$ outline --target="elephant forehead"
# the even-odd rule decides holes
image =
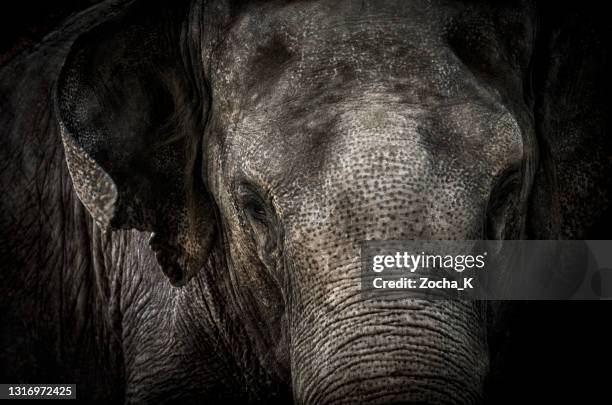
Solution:
[[[502,138],[498,149],[508,154],[510,140],[517,141],[515,123],[502,107],[502,95],[494,88],[484,83],[458,58],[443,38],[455,10],[440,6],[432,8],[417,1],[395,7],[386,3],[374,8],[351,2],[326,3],[302,2],[284,7],[261,7],[241,14],[226,34],[211,81],[215,112],[226,141],[238,146],[238,153],[245,153],[245,145],[258,150],[248,151],[248,156],[272,156],[273,152],[261,148],[260,144],[282,151],[282,157],[308,147],[321,155],[320,144],[336,138],[335,134],[350,133],[371,137],[384,132],[418,135],[438,153],[450,152],[457,159],[457,152],[484,153],[494,159],[490,145]],[[499,123],[507,123],[502,132]],[[413,128],[402,128],[408,122]]]
[[[266,7],[243,13],[225,35],[214,73],[213,85],[219,95],[235,103],[239,100],[249,102],[271,95],[295,98],[305,91],[317,91],[324,82],[328,93],[332,84],[369,83],[389,77],[404,78],[407,87],[416,91],[425,87],[444,94],[458,90],[451,80],[459,64],[447,63],[446,59],[452,58],[443,42],[444,23],[440,23],[441,7],[434,15],[426,15],[428,8],[405,4],[395,7],[361,8],[357,2],[342,2],[322,4],[315,2],[303,2],[280,8]]]
[[[515,117],[499,103],[486,104],[478,101],[439,104],[435,106],[421,106],[402,103],[386,93],[365,91],[352,99],[348,98],[342,102],[325,105],[309,105],[309,111],[285,117],[280,109],[271,114],[266,110],[243,111],[233,124],[226,126],[225,133],[228,160],[236,164],[243,173],[264,183],[279,182],[291,183],[284,187],[311,188],[314,182],[320,183],[334,177],[350,179],[357,175],[375,177],[394,172],[406,177],[422,177],[426,173],[434,174],[437,170],[446,177],[453,173],[466,184],[487,183],[507,167],[520,165],[524,157],[522,131]]]
[[[486,66],[490,59],[498,62],[503,58],[515,58],[505,54],[507,47],[504,34],[509,28],[495,24],[495,8],[480,5],[479,13],[465,13],[465,5],[417,0],[408,2],[367,2],[358,1],[317,2],[307,1],[278,5],[273,3],[262,7],[250,8],[240,13],[223,29],[221,42],[212,52],[215,62],[212,71],[212,86],[216,96],[226,100],[229,104],[249,104],[262,101],[271,96],[277,98],[299,98],[318,90],[330,95],[330,90],[338,85],[372,83],[388,79],[401,80],[404,93],[414,99],[422,99],[427,94],[458,97],[473,87],[474,81],[470,76],[482,66]],[[525,32],[510,32],[505,36],[512,37],[515,45],[511,54],[520,53],[524,65]],[[479,66],[469,68],[456,56],[456,50],[471,49],[483,58],[470,54],[469,60]],[[476,14],[478,18],[466,18],[465,14]],[[475,74],[488,75],[486,71]]]

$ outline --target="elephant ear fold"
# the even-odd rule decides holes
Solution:
[[[134,229],[156,232],[152,241],[160,265],[174,283],[181,284],[204,263],[209,252],[215,226],[212,204],[201,177],[201,133],[202,117],[207,107],[202,101],[208,98],[199,92],[189,71],[189,53],[181,50],[185,40],[181,27],[188,13],[188,6],[180,1],[166,4],[155,2],[135,2],[78,38],[72,46],[57,82],[55,100],[68,168],[77,194],[83,204],[100,226],[113,229]]]
[[[612,138],[608,132],[610,115],[607,110],[610,78],[609,51],[611,45],[607,35],[607,14],[602,6],[579,3],[564,5],[540,5],[540,29],[534,62],[534,82],[536,86],[536,105],[535,110],[536,128],[540,153],[539,168],[536,174],[530,207],[529,234],[532,239],[600,239],[610,235],[605,225],[612,219]]]

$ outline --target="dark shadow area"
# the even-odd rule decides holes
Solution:
[[[100,2],[100,0],[58,0],[54,1],[34,0],[22,0],[24,1],[3,2],[0,8],[0,65],[4,64],[22,50],[31,47],[37,43],[69,16]]]

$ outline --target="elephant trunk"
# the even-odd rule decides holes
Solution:
[[[479,240],[489,226],[490,205],[503,207],[495,224],[509,224],[511,199],[505,197],[510,193],[518,196],[519,190],[505,190],[498,204],[495,190],[513,170],[515,160],[522,156],[519,126],[509,117],[505,128],[490,127],[490,122],[499,122],[499,111],[478,108],[477,104],[461,103],[453,106],[462,118],[453,123],[427,108],[390,109],[388,104],[371,104],[368,109],[346,112],[336,123],[336,135],[326,146],[328,155],[335,158],[312,162],[314,175],[295,193],[297,202],[284,211],[284,249],[290,265],[288,269],[291,362],[294,396],[299,403],[382,403],[405,402],[434,403],[476,403],[481,399],[488,363],[485,306],[482,302],[430,301],[412,299],[370,298],[361,293],[361,241],[424,240]],[[487,132],[494,139],[511,130],[510,140],[500,148],[498,158],[482,176],[482,166],[488,157],[476,158],[483,148],[475,144],[468,145],[470,137],[465,135],[466,144],[454,146],[438,143],[443,149],[431,148],[432,142],[437,142],[434,134],[456,140],[456,134],[471,130],[475,133]],[[465,117],[470,117],[472,128],[464,124]]]
[[[439,404],[443,403],[468,404],[480,402],[488,366],[484,307],[477,302],[453,301],[428,301],[413,299],[375,299],[363,297],[358,286],[359,264],[355,263],[330,273],[349,275],[353,277],[340,277],[323,296],[308,298],[299,310],[302,316],[292,319],[292,370],[294,394],[297,403],[417,403]]]

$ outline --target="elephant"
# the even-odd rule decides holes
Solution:
[[[232,0],[116,1],[105,1],[72,16],[34,47],[12,58],[0,71],[1,191],[0,227],[2,346],[2,382],[76,382],[78,399],[129,403],[216,402],[473,404],[504,399],[494,377],[515,306],[498,302],[411,299],[395,300],[365,299],[359,290],[361,240],[579,239],[604,237],[610,213],[612,177],[603,81],[608,71],[603,25],[594,12],[586,24],[580,6],[566,13],[529,1],[271,1],[249,2]]]

